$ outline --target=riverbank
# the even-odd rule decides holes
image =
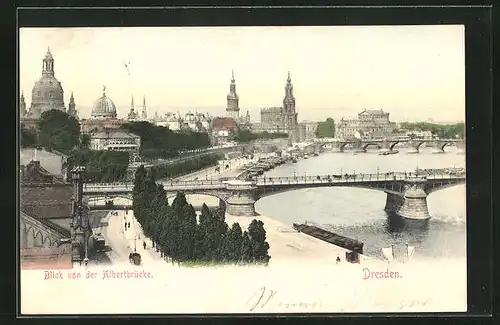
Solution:
[[[267,240],[270,246],[269,253],[271,257],[270,264],[285,264],[295,262],[317,263],[327,265],[335,265],[337,256],[341,258],[341,263],[347,263],[345,260],[345,254],[350,251],[335,245],[331,244],[294,230],[292,225],[287,225],[266,216],[260,215],[254,217],[234,216],[226,214],[226,222],[230,228],[233,223],[238,222],[242,229],[246,230],[253,219],[261,220],[264,224]],[[367,261],[373,261],[373,258],[360,254],[360,263]]]
[[[337,263],[330,256],[331,248],[300,237],[304,234],[283,232],[279,224],[268,218],[261,216],[256,217],[264,222],[268,229],[268,240],[271,246],[271,260],[267,267],[254,265],[240,266],[183,267],[164,261],[152,247],[151,241],[145,237],[140,226],[131,213],[120,211],[115,215],[109,214],[107,235],[114,246],[119,246],[119,257],[113,261],[113,266],[93,265],[72,271],[82,275],[79,280],[44,280],[44,271],[22,271],[21,292],[21,306],[23,314],[55,314],[194,313],[252,313],[339,312],[343,313],[366,312],[456,312],[465,311],[467,307],[466,280],[466,268],[461,266],[460,261],[449,260],[446,268],[435,261],[418,260],[407,263],[384,263],[379,261],[363,260],[359,264]],[[128,254],[135,246],[143,261],[140,267],[131,265],[128,260]],[[292,245],[277,246],[275,240],[279,233],[290,234],[289,241]],[[228,216],[228,221],[238,220],[245,226],[245,219]],[[124,231],[125,217],[132,226]],[[316,255],[300,255],[309,250]],[[62,271],[63,279],[69,273]],[[96,278],[89,278],[88,274],[94,274]],[[147,244],[144,250],[143,241]]]

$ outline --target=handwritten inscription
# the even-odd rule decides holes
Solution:
[[[251,303],[251,306],[250,311],[254,311],[257,307],[259,308],[263,308],[273,297],[277,292],[273,290],[270,290],[266,292],[266,287],[262,287],[261,289],[256,292],[251,296],[247,302],[247,305]],[[262,302],[260,306],[258,305]]]
[[[291,301],[283,301],[277,300],[277,291],[268,289],[266,287],[262,287],[251,295],[247,302],[246,302],[250,312],[257,311],[262,309],[267,306],[271,306],[288,309],[293,308],[302,308],[306,309],[309,308],[313,309],[319,307],[321,304],[317,302]]]
[[[88,271],[84,272],[76,271],[68,271],[64,273],[61,271],[44,271],[44,280],[74,279],[115,279],[149,279],[154,277],[150,274],[152,273],[143,270],[125,271],[103,270],[99,272]]]
[[[373,271],[367,268],[363,268],[363,280],[372,279],[400,279],[403,277],[396,271],[389,271],[389,269],[386,269],[386,271]]]

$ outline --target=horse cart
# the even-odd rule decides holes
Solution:
[[[136,265],[141,265],[141,255],[139,253],[135,252],[129,254],[129,260],[131,264]]]
[[[94,250],[97,252],[101,252],[105,251],[106,247],[105,245],[105,241],[104,237],[100,234],[99,234],[92,236]]]

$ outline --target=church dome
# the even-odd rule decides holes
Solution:
[[[105,92],[103,90],[103,95],[95,101],[92,110],[91,117],[94,118],[113,118],[113,119],[117,117],[116,107],[114,103],[110,98],[106,96]]]
[[[31,115],[34,117],[39,118],[43,112],[53,109],[64,111],[66,111],[64,104],[64,92],[61,83],[54,77],[54,60],[49,50],[48,50],[43,60],[43,64],[42,77],[37,81],[36,81],[32,90],[32,100],[30,110]]]

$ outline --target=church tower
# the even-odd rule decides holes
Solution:
[[[26,104],[25,99],[23,91],[20,98],[19,108],[20,110],[20,117],[23,117],[27,115]]]
[[[54,76],[54,60],[49,47],[43,60],[42,75],[43,76]]]
[[[54,109],[66,112],[66,109],[64,103],[64,92],[60,82],[54,77],[54,59],[50,50],[48,49],[42,61],[42,76],[35,84],[32,90],[31,101],[31,105],[29,111],[29,117],[34,118],[40,118],[44,112]]]
[[[238,120],[239,116],[239,98],[236,92],[236,88],[234,74],[234,69],[232,72],[232,77],[230,85],[230,91],[227,96],[227,106],[226,111],[229,117],[233,118],[234,120]]]
[[[67,113],[72,116],[78,119],[78,114],[76,109],[76,105],[74,100],[73,91],[71,94],[70,100],[68,105],[68,109]]]
[[[132,94],[131,103],[131,107],[127,117],[127,120],[137,120],[138,118],[138,114],[139,113],[135,112],[134,103],[134,99]]]
[[[147,114],[146,105],[145,96],[143,96],[143,101],[142,114],[141,118],[144,120],[147,120]]]
[[[288,72],[288,76],[287,81],[285,88],[285,96],[283,100],[283,124],[286,130],[290,136],[295,140],[298,134],[297,115],[295,108],[295,98],[293,94],[293,86],[291,82],[290,72]]]

